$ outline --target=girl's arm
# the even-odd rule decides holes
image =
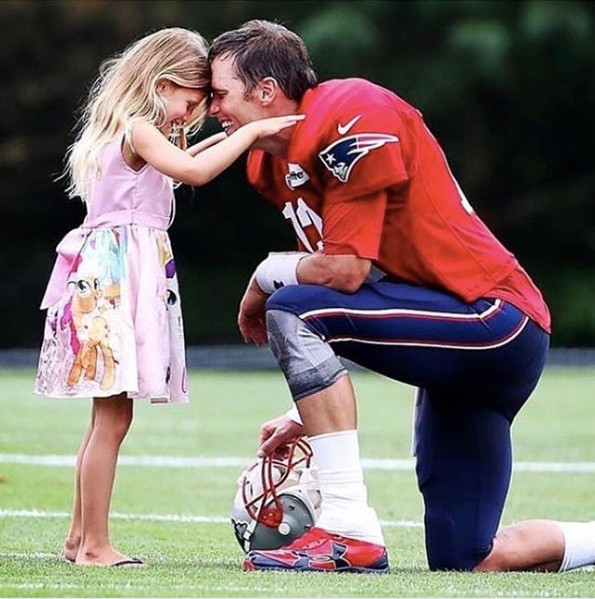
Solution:
[[[191,156],[195,156],[201,152],[227,138],[227,136],[224,132],[220,132],[212,135],[205,139],[187,148],[186,153]]]
[[[175,180],[194,186],[201,186],[210,181],[227,168],[260,138],[273,135],[303,119],[303,115],[289,115],[287,116],[275,117],[254,121],[241,127],[228,137],[194,157],[170,143],[156,127],[149,123],[140,121],[132,125],[131,140],[136,154],[159,171]]]

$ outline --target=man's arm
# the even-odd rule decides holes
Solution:
[[[328,255],[321,252],[310,254],[303,252],[287,252],[279,253],[273,252],[259,264],[254,273],[253,280],[262,292],[269,295],[282,286],[300,284],[312,284],[324,286],[347,293],[352,293],[358,290],[370,273],[372,265],[371,260],[352,255]]]
[[[371,261],[351,255],[343,255],[333,256],[320,253],[308,254],[295,252],[284,254],[273,254],[260,264],[251,278],[240,304],[238,319],[238,326],[245,341],[261,345],[267,342],[265,318],[265,303],[270,293],[280,285],[300,283],[321,285],[347,293],[355,292],[363,283],[371,270]]]
[[[352,255],[330,255],[322,253],[314,253],[299,260],[297,271],[297,279],[299,283],[322,285],[346,293],[352,293],[358,290],[365,281],[370,272],[372,264],[371,260]]]

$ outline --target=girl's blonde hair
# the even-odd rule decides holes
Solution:
[[[195,89],[209,89],[209,69],[207,61],[207,43],[199,33],[182,28],[166,28],[146,36],[126,48],[122,53],[104,61],[100,66],[99,75],[92,86],[78,122],[79,133],[74,143],[68,148],[64,175],[68,181],[67,193],[71,198],[78,197],[86,201],[90,184],[99,174],[98,159],[101,149],[117,135],[123,131],[127,136],[134,120],[147,120],[160,128],[165,122],[166,112],[163,98],[156,92],[159,81],[167,80],[178,86]],[[174,143],[185,148],[186,135],[198,130],[206,114],[206,94],[205,99],[197,108],[183,130],[176,132]]]

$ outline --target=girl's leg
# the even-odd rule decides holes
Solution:
[[[80,544],[82,533],[81,502],[81,486],[80,482],[81,476],[81,463],[92,432],[95,418],[95,409],[93,405],[91,415],[91,422],[84,436],[78,451],[75,470],[74,491],[74,497],[71,521],[69,531],[63,547],[63,555],[68,561],[75,562]]]
[[[128,557],[113,548],[109,538],[109,511],[115,477],[115,473],[120,446],[128,431],[133,415],[132,399],[122,394],[108,398],[95,398],[93,424],[86,447],[81,459],[80,470],[80,496],[82,533],[80,545],[75,562],[80,565],[108,565]]]

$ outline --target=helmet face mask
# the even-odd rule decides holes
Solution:
[[[235,535],[242,549],[247,552],[253,549],[276,549],[290,543],[313,526],[320,508],[320,496],[316,472],[312,465],[312,451],[305,438],[299,437],[273,454],[257,460],[248,466],[238,480],[238,487],[234,501],[231,518]]]

